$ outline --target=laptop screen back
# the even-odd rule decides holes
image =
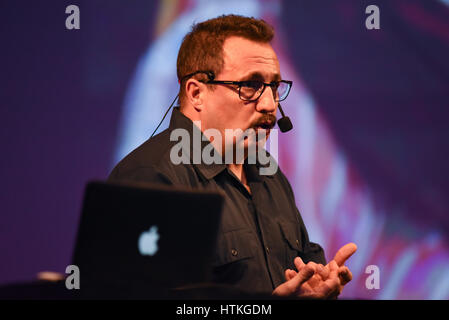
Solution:
[[[91,182],[86,188],[82,215],[79,227],[73,262],[80,270],[81,281],[84,285],[121,287],[134,286],[150,286],[173,287],[207,281],[211,262],[213,255],[223,201],[222,195],[218,193],[177,189],[144,184],[108,184],[100,182]]]

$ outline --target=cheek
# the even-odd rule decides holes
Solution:
[[[250,119],[250,115],[241,108],[243,107],[238,106],[235,108],[228,106],[229,110],[223,116],[223,122],[222,122],[225,126],[226,129],[239,129],[246,130],[249,124],[248,120]]]
[[[242,108],[239,104],[234,101],[230,99],[223,99],[222,103],[216,105],[214,109],[214,114],[211,115],[212,119],[218,126],[222,128],[231,129],[240,127],[241,122],[246,116],[242,112]]]
[[[230,129],[245,129],[248,127],[251,118],[255,109],[254,106],[249,105],[240,100],[237,93],[229,89],[223,87],[210,92],[210,97],[208,108],[209,106],[211,112],[208,115],[208,123],[210,126],[219,130]]]

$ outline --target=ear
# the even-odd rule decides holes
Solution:
[[[206,85],[202,83],[195,79],[190,78],[192,79],[188,79],[185,85],[186,87],[186,97],[189,101],[191,105],[195,108],[196,111],[200,112],[203,108],[203,101],[206,88]]]

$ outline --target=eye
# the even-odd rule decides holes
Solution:
[[[244,81],[243,83],[242,81],[242,86],[245,87],[250,88],[255,90],[259,90],[263,85],[264,84],[260,81]]]

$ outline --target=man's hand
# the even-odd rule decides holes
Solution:
[[[296,272],[292,270],[295,274],[290,277],[290,279],[277,287],[273,292],[274,295],[282,296],[286,297],[291,296],[301,296],[304,290],[303,287],[308,280],[315,274],[315,266],[311,263],[309,263],[300,270]]]
[[[339,294],[338,293],[340,282],[338,276],[338,267],[335,261],[331,261],[328,265],[329,269],[324,280],[320,275],[325,271],[323,266],[312,262],[305,264],[302,261],[299,257],[294,260],[299,272],[287,269],[285,273],[286,275],[287,281],[276,288],[273,292],[274,295],[283,296],[292,296],[304,298],[312,298],[316,299],[332,297]]]
[[[311,262],[305,265],[300,257],[295,258],[294,262],[298,272],[288,269],[285,272],[285,277],[287,281],[283,284],[277,287],[272,293],[280,296],[293,296],[311,298],[315,298],[334,299],[340,294],[346,284],[352,280],[352,273],[344,264],[347,259],[357,250],[357,246],[353,243],[349,243],[339,249],[332,261],[325,266]],[[306,271],[303,273],[304,267]],[[312,275],[310,270],[313,270]]]

